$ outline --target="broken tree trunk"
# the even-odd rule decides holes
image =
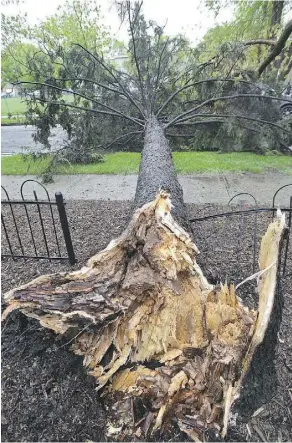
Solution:
[[[3,314],[4,320],[11,311],[18,309],[26,315],[38,319],[43,326],[66,336],[74,353],[84,356],[84,365],[97,382],[97,387],[112,404],[108,411],[109,433],[119,432],[118,440],[130,438],[145,440],[157,430],[164,430],[172,419],[194,440],[198,440],[209,431],[226,434],[231,407],[239,392],[256,348],[262,341],[271,315],[276,287],[279,248],[285,225],[284,216],[280,214],[270,226],[262,241],[260,256],[259,305],[258,312],[244,306],[236,295],[234,286],[220,285],[215,287],[208,283],[196,261],[197,248],[188,232],[181,227],[182,222],[188,227],[181,189],[174,168],[169,147],[162,130],[153,117],[146,126],[145,144],[139,176],[135,202],[138,208],[123,234],[105,249],[90,259],[87,265],[79,271],[42,276],[5,294],[5,299],[8,305]],[[170,192],[173,196],[176,221],[171,214]]]
[[[118,431],[122,440],[134,434],[143,440],[158,429],[163,430],[171,419],[175,419],[182,430],[196,441],[209,429],[225,435],[231,406],[240,393],[241,385],[255,350],[262,340],[269,321],[275,293],[279,247],[285,224],[282,214],[270,226],[262,241],[260,256],[260,268],[263,272],[259,284],[259,312],[245,308],[236,296],[234,286],[221,285],[215,288],[207,282],[195,260],[197,249],[190,237],[174,220],[170,214],[171,204],[168,193],[161,191],[154,200],[136,211],[130,224],[121,236],[110,243],[106,249],[90,259],[87,266],[76,272],[43,276],[6,294],[5,299],[8,305],[3,315],[4,320],[11,311],[18,309],[26,315],[38,319],[42,325],[68,337],[75,353],[84,356],[84,365],[96,379],[98,389],[105,388],[102,395],[115,400],[110,412],[110,432]]]
[[[163,128],[160,125],[156,117],[152,116],[148,121],[146,125],[143,149],[136,191],[135,198],[135,208],[141,208],[144,204],[154,200],[159,190],[162,189],[166,190],[170,193],[173,207],[172,213],[178,222],[190,233],[191,227],[188,221],[187,213],[183,198],[183,191],[177,177],[173,162],[172,155],[168,140],[166,139]]]

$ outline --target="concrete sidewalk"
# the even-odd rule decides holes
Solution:
[[[179,180],[183,188],[185,202],[203,204],[208,203],[227,204],[231,197],[240,192],[248,192],[254,195],[260,205],[271,205],[273,196],[277,189],[288,184],[292,184],[292,175],[284,174],[277,172],[270,172],[261,174],[244,173],[234,174],[205,174],[187,175],[179,176]],[[58,175],[54,177],[55,182],[46,186],[52,198],[56,191],[61,191],[66,200],[131,200],[134,198],[137,180],[137,175]],[[29,179],[38,179],[34,176],[4,176],[2,178],[2,184],[7,190],[11,199],[16,199],[20,198],[20,187],[23,181]],[[292,185],[280,191],[276,200],[276,204],[288,206],[292,190]],[[25,195],[29,198],[32,197],[32,188],[27,184]],[[39,190],[38,195],[39,199],[46,197]],[[252,202],[251,198],[243,195],[242,199]]]

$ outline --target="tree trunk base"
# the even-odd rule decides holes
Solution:
[[[89,260],[87,266],[76,272],[43,276],[6,294],[5,298],[8,303],[3,318],[16,309],[40,321],[41,325],[67,337],[73,351],[84,357],[84,365],[97,380],[97,389],[103,389],[102,396],[110,399],[112,406],[108,411],[109,418],[108,435],[122,441],[131,438],[144,440],[167,427],[170,420],[175,419],[179,427],[195,441],[201,440],[207,431],[225,437],[232,404],[238,396],[255,351],[264,338],[273,307],[276,288],[279,249],[285,226],[284,215],[280,214],[270,226],[262,240],[259,263],[262,273],[258,276],[259,302],[258,312],[244,306],[236,295],[234,286],[221,285],[214,287],[208,283],[195,259],[198,250],[188,234],[175,222],[170,213],[171,203],[167,192],[161,191],[154,200],[136,211],[128,227],[120,237],[109,244],[107,248]]]

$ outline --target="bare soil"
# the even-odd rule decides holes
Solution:
[[[106,414],[103,401],[94,389],[94,380],[86,374],[80,357],[73,355],[62,338],[40,327],[38,322],[26,318],[21,314],[12,314],[2,328],[2,441],[105,441]],[[270,346],[261,348],[256,358],[242,397],[237,407],[238,416],[234,418],[234,425],[230,429],[227,441],[290,441],[292,437],[292,331],[291,323],[292,305],[292,245],[290,244],[285,276],[281,280],[279,295],[283,294],[284,304],[278,308],[283,313],[280,327],[276,321],[267,339]],[[81,268],[88,258],[106,246],[110,240],[121,233],[131,214],[131,202],[87,201],[69,201],[67,210],[74,247],[78,262],[73,268],[66,262],[3,259],[2,264],[2,293],[43,274]],[[196,243],[202,253],[197,258],[208,277],[214,282],[222,279],[233,280],[237,283],[253,273],[253,257],[254,245],[257,257],[260,239],[270,220],[270,214],[258,214],[256,221],[254,215],[213,219],[193,224]],[[188,205],[190,218],[231,210],[227,207],[211,205]],[[255,281],[244,285],[239,289],[240,295],[249,306],[256,306]],[[21,232],[24,247],[32,248],[29,230],[24,222],[22,208],[15,208],[16,219],[21,221]],[[166,441],[180,441],[188,439],[175,430],[175,425],[160,439]],[[34,231],[43,253],[45,249],[42,233],[37,234],[37,213],[32,218]],[[5,218],[9,230],[13,230],[13,222],[8,213],[10,208],[3,208]],[[53,235],[46,229],[51,253],[56,249]],[[49,213],[42,209],[44,221],[48,220]],[[8,248],[3,238],[2,243],[2,253]],[[60,236],[60,248],[64,254],[65,250]],[[11,241],[16,248],[16,235]],[[257,227],[255,238],[254,230],[255,222]]]

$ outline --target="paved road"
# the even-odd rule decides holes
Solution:
[[[41,148],[43,146],[40,144],[36,144],[33,140],[32,135],[35,131],[35,128],[32,126],[14,125],[16,126],[1,126],[1,135],[2,139],[1,146],[1,154],[14,154],[24,152],[24,148],[28,147],[30,149],[35,151]],[[49,140],[52,146],[52,150],[62,147],[64,140],[66,140],[66,135],[64,131],[59,127],[52,129],[52,135]]]
[[[185,202],[202,204],[209,203],[227,204],[231,197],[240,192],[249,192],[255,196],[259,205],[271,205],[273,195],[277,189],[284,185],[292,183],[292,175],[272,172],[274,173],[254,174],[249,173],[235,174],[203,174],[179,176],[179,180],[183,188]],[[59,175],[54,178],[55,182],[47,185],[47,189],[53,198],[56,191],[61,191],[67,200],[131,200],[134,198],[137,180],[137,175]],[[26,179],[34,179],[37,177],[31,176],[2,176],[2,184],[7,190],[11,198],[20,198],[19,190],[21,183]],[[286,207],[289,205],[289,200],[292,193],[292,185],[280,191],[276,203]],[[236,202],[239,203],[240,198],[252,204],[251,198],[246,196],[238,197]],[[40,194],[38,198],[44,198]]]

